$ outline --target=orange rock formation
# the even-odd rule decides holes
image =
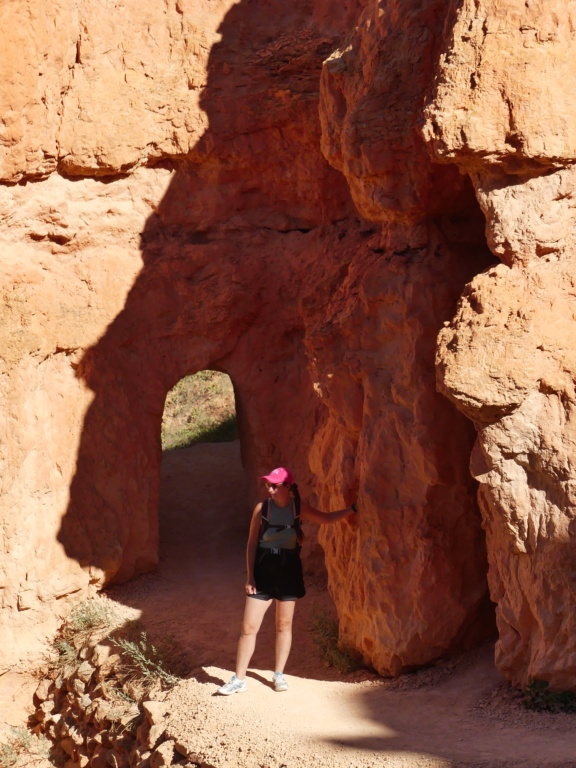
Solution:
[[[496,649],[497,666],[512,681],[525,684],[530,677],[546,679],[556,688],[574,688],[576,667],[572,626],[575,619],[572,553],[574,538],[574,357],[576,346],[574,323],[574,135],[571,92],[575,74],[573,55],[575,10],[570,2],[463,2],[440,58],[436,86],[427,106],[424,133],[434,160],[456,163],[472,180],[486,220],[487,243],[503,263],[476,277],[466,289],[454,320],[440,333],[437,364],[439,388],[475,423],[478,435],[470,467],[480,483],[479,497],[487,537],[491,596],[497,604],[498,641]]]
[[[341,636],[384,674],[396,674],[478,641],[493,631],[485,561],[500,632],[496,662],[511,680],[524,683],[531,674],[570,687],[571,411],[574,395],[571,362],[571,232],[573,226],[571,120],[554,109],[555,90],[537,76],[542,55],[562,88],[572,87],[567,54],[572,32],[567,5],[471,2],[455,8],[448,0],[298,0],[290,4],[269,0],[171,0],[162,4],[95,0],[59,0],[48,8],[38,0],[21,0],[0,9],[4,56],[0,64],[0,235],[3,245],[0,375],[3,440],[0,513],[4,555],[0,564],[0,652],[6,662],[29,650],[54,622],[65,600],[149,569],[156,563],[161,414],[166,393],[182,376],[206,368],[225,370],[234,382],[244,462],[252,478],[274,463],[289,463],[306,495],[324,508],[337,508],[357,497],[361,511],[356,528],[344,523],[322,531],[330,588],[341,618]],[[468,465],[475,437],[472,469],[480,484],[480,510]],[[17,34],[23,8],[31,27]]]

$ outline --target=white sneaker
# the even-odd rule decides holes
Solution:
[[[288,690],[288,685],[282,673],[280,672],[276,672],[273,678],[274,690],[277,692],[282,692]]]
[[[233,675],[230,681],[218,689],[217,693],[224,695],[231,695],[235,693],[239,693],[247,691],[247,683],[246,679],[242,680],[237,679],[235,674]]]

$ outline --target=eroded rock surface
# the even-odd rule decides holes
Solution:
[[[331,589],[341,617],[341,636],[382,673],[395,674],[476,642],[491,629],[486,581],[486,546],[468,462],[478,427],[473,460],[487,540],[491,596],[498,606],[498,665],[511,680],[525,682],[532,673],[567,688],[572,671],[570,543],[572,539],[572,357],[574,188],[570,3],[471,2],[376,0],[341,3],[171,0],[160,6],[131,2],[103,7],[102,0],[22,2],[1,8],[2,30],[13,30],[24,5],[31,22],[26,34],[5,35],[5,54],[0,65],[3,293],[0,366],[2,449],[2,534],[0,647],[7,661],[32,648],[68,598],[153,568],[157,559],[161,413],[166,393],[182,376],[206,368],[225,370],[234,382],[245,466],[252,477],[276,463],[290,464],[305,495],[323,508],[339,508],[357,497],[361,512],[355,527],[345,522],[321,532]]]
[[[433,362],[436,334],[448,318],[465,281],[488,263],[482,220],[468,180],[454,168],[432,164],[417,125],[423,97],[433,77],[433,51],[445,20],[446,3],[368,3],[355,30],[324,63],[321,95],[322,147],[326,158],[346,175],[356,206],[367,217],[382,224],[369,243],[371,253],[353,263],[348,279],[334,300],[328,328],[308,334],[307,342],[330,418],[313,446],[311,467],[326,478],[324,504],[336,486],[347,488],[358,478],[362,510],[358,535],[344,537],[327,528],[322,532],[333,595],[337,595],[343,639],[364,652],[380,671],[396,674],[476,639],[491,628],[484,577],[484,540],[476,514],[475,491],[459,458],[470,446],[470,427],[458,419],[435,392]]]
[[[183,375],[212,366],[228,371],[235,382],[246,464],[254,476],[271,464],[290,460],[304,487],[312,490],[305,447],[321,415],[306,368],[300,301],[317,304],[319,313],[359,241],[357,233],[341,244],[342,229],[358,230],[344,179],[327,165],[320,152],[317,110],[319,71],[340,30],[321,10],[310,20],[306,8],[270,8],[255,19],[250,8],[223,2],[190,9],[176,2],[154,18],[135,4],[109,9],[105,36],[96,21],[99,2],[60,7],[59,24],[70,10],[71,40],[79,41],[80,52],[63,67],[57,45],[47,49],[55,21],[33,4],[29,9],[43,33],[4,62],[11,69],[1,93],[7,103],[33,103],[35,90],[18,73],[35,71],[40,57],[63,100],[59,107],[41,93],[42,120],[17,109],[18,132],[4,136],[2,159],[6,181],[29,180],[26,184],[3,186],[2,420],[6,437],[2,471],[2,652],[8,661],[27,651],[56,619],[65,598],[154,567],[158,543],[157,516],[161,416],[166,393]],[[174,133],[183,92],[198,130],[187,127],[185,148],[161,147],[161,166],[149,150]],[[140,65],[125,63],[126,52],[141,48]],[[138,66],[143,71],[138,90],[130,81]],[[181,67],[187,45],[198,53]],[[187,152],[187,160],[176,166],[165,162]],[[197,67],[198,79],[190,86],[189,67]]]
[[[0,96],[4,125],[0,163],[0,179],[10,182],[45,176],[57,170],[67,176],[102,176],[126,171],[153,160],[186,155],[192,150],[207,127],[206,115],[198,105],[205,82],[210,47],[218,40],[217,26],[231,4],[226,0],[209,1],[181,0],[160,4],[129,1],[117,6],[94,0],[58,0],[48,6],[40,0],[28,0],[4,5],[0,12],[3,34],[2,86]],[[29,23],[22,24],[23,15]]]
[[[493,166],[501,166],[513,174],[538,173],[550,167],[561,167],[572,162],[576,154],[575,105],[569,94],[573,91],[576,77],[573,62],[574,26],[576,10],[571,0],[464,0],[447,18],[443,50],[439,59],[434,97],[428,106],[426,133],[430,147],[437,157],[483,171]]]
[[[436,160],[457,162],[471,176],[487,222],[487,240],[492,250],[504,263],[476,277],[466,289],[455,318],[439,335],[438,364],[439,388],[476,424],[478,436],[470,467],[480,483],[480,502],[487,534],[491,596],[497,604],[499,639],[496,651],[497,665],[511,681],[526,684],[531,676],[548,680],[558,688],[574,688],[574,570],[572,564],[575,512],[573,491],[575,335],[574,140],[569,101],[562,95],[575,77],[573,3],[482,3],[463,3],[441,59],[437,87],[428,105],[424,135]]]

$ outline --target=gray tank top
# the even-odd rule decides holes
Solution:
[[[297,546],[297,534],[295,526],[294,507],[294,501],[285,507],[278,507],[271,498],[268,501],[268,517],[269,523],[268,527],[258,545],[264,549],[276,548],[281,549],[295,549]]]

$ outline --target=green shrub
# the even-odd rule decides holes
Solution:
[[[144,691],[159,685],[163,688],[169,688],[175,685],[180,679],[165,668],[166,661],[155,646],[148,641],[146,632],[142,632],[139,639],[135,641],[124,638],[109,638],[112,643],[122,651],[123,664],[121,670],[117,670],[116,674],[121,677],[123,683],[141,683]]]
[[[50,753],[50,742],[43,736],[38,737],[29,732],[26,728],[20,727],[12,727],[10,736],[7,742],[0,744],[0,768],[10,768],[13,766],[29,766],[33,764],[35,758],[48,758]]]
[[[69,669],[81,663],[79,652],[70,642],[62,638],[58,638],[54,641],[53,645],[58,654],[57,666],[61,669]]]
[[[365,668],[361,655],[355,651],[339,643],[338,623],[334,617],[316,603],[313,605],[310,628],[314,642],[324,660],[331,666],[346,674]]]
[[[60,628],[57,636],[52,644],[58,655],[55,664],[60,670],[65,671],[81,663],[82,659],[80,653],[81,649],[89,647],[92,642],[95,634],[116,623],[116,617],[112,603],[107,598],[99,597],[80,603],[74,607]]]
[[[108,626],[114,621],[114,611],[108,600],[104,598],[85,601],[75,606],[71,612],[66,622],[69,629],[73,632],[89,632],[92,630]]]
[[[549,682],[547,681],[530,678],[529,683],[523,691],[523,701],[526,708],[537,711],[546,711],[556,713],[572,713],[576,712],[576,693],[570,692],[556,692],[550,689]]]

